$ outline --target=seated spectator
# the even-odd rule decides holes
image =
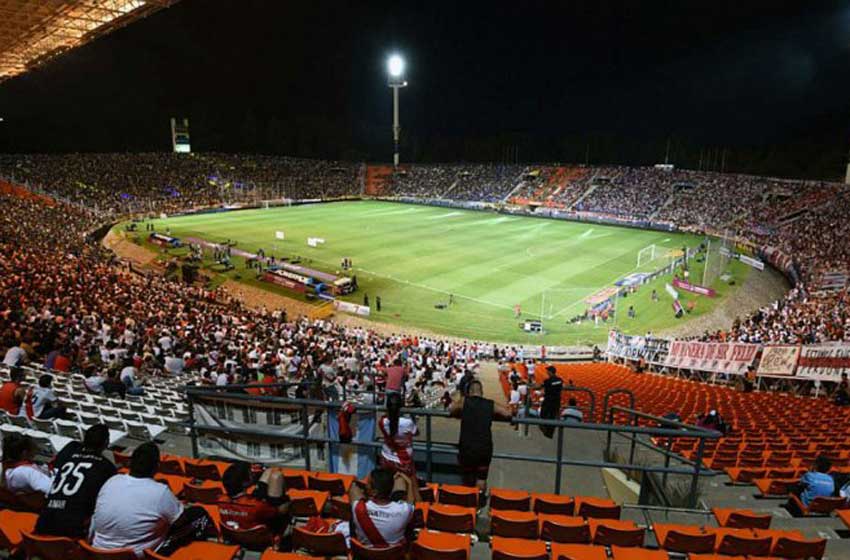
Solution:
[[[25,374],[23,370],[19,368],[13,368],[10,372],[10,381],[4,382],[0,389],[0,408],[10,415],[15,416],[19,415],[21,405],[24,401],[27,392],[23,384],[25,378]]]
[[[835,489],[835,481],[832,476],[828,474],[831,467],[831,462],[827,457],[820,455],[815,460],[812,470],[804,474],[792,492],[796,494],[804,505],[807,506],[817,497],[828,497],[833,496]],[[788,501],[788,508],[794,516],[803,515],[798,509],[794,502]]]
[[[5,345],[8,349],[5,354],[3,362],[6,366],[15,367],[25,365],[28,361],[28,355],[26,350],[19,344],[13,340]]]
[[[583,422],[583,413],[580,408],[578,408],[576,399],[571,397],[568,401],[568,406],[562,411],[561,416],[562,419],[567,422],[574,422],[579,423]]]
[[[94,512],[96,500],[101,487],[117,472],[115,466],[102,455],[109,443],[109,430],[104,424],[97,424],[87,429],[82,443],[73,441],[65,446],[57,456],[54,463],[54,479],[48,495],[46,504],[39,517],[35,529],[38,534],[68,537],[77,539],[86,537],[91,516]]]
[[[722,418],[716,410],[712,410],[707,413],[698,417],[696,425],[699,427],[717,431],[725,434],[727,430],[727,426]]]
[[[127,388],[124,383],[121,382],[119,378],[119,372],[113,369],[108,372],[106,380],[101,384],[102,390],[104,395],[117,395],[122,399],[126,398]]]
[[[91,528],[92,544],[96,547],[106,549],[132,547],[140,559],[145,548],[155,549],[163,542],[170,526],[183,514],[183,507],[167,486],[152,480],[159,467],[159,450],[154,443],[145,443],[136,448],[131,456],[129,473],[112,477],[102,488],[98,494]]]
[[[34,460],[37,450],[35,443],[29,436],[17,433],[4,434],[3,441],[2,475],[0,482],[7,490],[17,495],[22,495],[36,493],[47,495],[50,489],[52,481],[50,471],[46,468],[36,464]]]
[[[352,532],[360,542],[369,546],[384,547],[406,542],[406,536],[413,518],[416,488],[412,480],[406,475],[383,468],[372,470],[365,488],[359,481],[355,481],[350,488],[349,496],[352,509]],[[397,493],[403,494],[403,499],[394,502],[393,497]]]
[[[256,483],[256,487],[250,495],[247,491],[254,483],[251,467],[247,462],[236,462],[229,466],[224,474],[222,482],[228,497],[218,503],[222,523],[233,529],[248,530],[261,525],[266,525],[276,534],[281,534],[290,526],[289,501],[286,491],[284,479],[279,469],[266,469]]]
[[[89,392],[95,394],[104,394],[103,385],[107,378],[102,374],[96,372],[93,368],[89,368],[84,373],[85,380],[84,385]]]
[[[66,410],[63,406],[58,406],[58,398],[52,388],[52,376],[48,374],[43,374],[39,379],[38,386],[30,388],[26,398],[26,408],[27,416],[31,418],[45,419],[62,418],[66,417]]]
[[[134,364],[134,359],[129,357],[124,359],[124,366],[120,373],[119,379],[124,385],[126,389],[126,394],[139,396],[144,394],[144,390],[142,381],[138,379],[138,371]]]

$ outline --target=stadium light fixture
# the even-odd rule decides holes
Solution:
[[[399,78],[403,75],[405,63],[403,58],[399,55],[395,54],[388,59],[388,71],[391,77]]]
[[[394,167],[398,167],[399,163],[399,137],[400,133],[399,112],[399,89],[407,86],[407,82],[404,78],[404,74],[406,66],[404,58],[398,54],[392,54],[387,61],[387,68],[389,76],[389,80],[388,85],[393,89],[393,136],[394,150],[393,159]]]

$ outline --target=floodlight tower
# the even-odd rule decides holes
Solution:
[[[399,89],[407,86],[407,82],[404,78],[405,66],[405,61],[399,54],[394,54],[389,57],[387,65],[388,71],[388,85],[393,89],[393,130],[394,152],[393,159],[394,167],[398,167],[399,163],[399,136],[400,132],[399,113]]]

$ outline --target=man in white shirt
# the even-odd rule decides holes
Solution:
[[[32,417],[40,419],[64,418],[66,414],[66,408],[57,405],[58,399],[52,388],[52,376],[48,374],[43,374],[39,379],[38,386],[31,388],[27,396],[27,415],[32,414]]]
[[[28,360],[28,356],[26,351],[18,345],[14,345],[9,348],[5,354],[3,362],[6,366],[13,367],[25,364]]]
[[[142,383],[138,382],[136,377],[138,373],[132,358],[124,358],[124,366],[121,370],[119,380],[125,385],[127,394],[134,395],[144,395],[144,388],[142,387]]]
[[[417,492],[416,485],[406,475],[381,468],[371,471],[366,488],[356,480],[350,488],[349,495],[352,511],[351,532],[364,545],[376,547],[385,547],[405,542],[407,530],[413,518]],[[403,496],[401,500],[392,500],[397,495]]]
[[[92,393],[99,394],[103,393],[103,384],[106,380],[105,376],[101,374],[93,372],[89,372],[91,373],[85,379],[84,384],[87,390]]]
[[[181,356],[176,356],[174,353],[169,351],[166,356],[164,363],[164,370],[168,373],[172,375],[177,375],[182,374],[185,365],[183,360]]]
[[[156,549],[165,539],[171,526],[183,513],[183,506],[172,493],[168,486],[157,482],[152,478],[159,466],[159,449],[154,443],[144,443],[136,448],[131,458],[129,474],[117,475],[108,480],[99,492],[91,525],[92,545],[97,548],[110,549],[129,547],[133,548],[138,558],[142,558],[144,549]]]

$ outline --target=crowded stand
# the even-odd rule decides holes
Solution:
[[[673,192],[674,177],[669,174],[661,173],[649,168],[605,168],[598,171],[593,181],[594,189],[575,205],[575,210],[618,216],[631,219],[648,219],[666,202]]]
[[[93,153],[89,154],[37,154],[0,156],[0,175],[45,191],[62,200],[84,206],[104,215],[117,215],[142,212],[174,212],[226,203],[275,199],[336,198],[358,193],[357,180],[360,166],[342,162],[273,156],[211,153],[186,155],[163,153],[122,154]]]
[[[441,165],[415,165],[403,166],[390,176],[390,180],[382,194],[386,195],[422,198],[439,198],[464,201],[498,202],[507,196],[520,182],[524,167],[516,165],[483,165],[461,164],[443,164]]]
[[[32,557],[52,537],[89,559],[106,550],[124,552],[124,559],[174,557],[193,545],[204,558],[233,558],[240,548],[298,550],[322,556],[368,555],[373,548],[391,549],[390,559],[410,547],[415,558],[468,557],[473,535],[489,538],[494,558],[569,557],[569,546],[584,546],[589,558],[635,558],[621,548],[686,553],[730,553],[745,539],[760,556],[822,557],[826,541],[806,539],[798,532],[747,526],[747,534],[727,531],[728,512],[715,512],[718,528],[640,524],[624,519],[613,501],[583,496],[562,498],[516,490],[486,489],[487,470],[474,467],[470,487],[417,483],[410,459],[417,424],[399,413],[401,406],[442,408],[470,422],[464,411],[477,405],[494,419],[519,416],[523,399],[530,406],[521,414],[579,422],[594,421],[584,401],[558,389],[556,402],[545,398],[554,385],[577,383],[599,394],[623,386],[638,394],[640,408],[659,416],[674,412],[684,421],[724,432],[703,457],[710,468],[724,470],[734,483],[753,484],[764,495],[787,495],[791,481],[806,480],[812,492],[793,494],[789,511],[802,516],[845,506],[835,481],[827,493],[824,476],[846,475],[848,464],[844,407],[813,400],[792,408],[775,393],[751,394],[656,376],[650,383],[622,367],[605,364],[556,369],[535,386],[525,366],[510,366],[517,353],[494,345],[379,333],[361,327],[249,308],[223,291],[188,285],[129,267],[85,233],[103,224],[104,217],[136,209],[168,211],[222,204],[239,183],[261,192],[261,198],[334,198],[358,193],[358,165],[274,157],[212,154],[189,158],[169,155],[88,154],[59,156],[2,156],[0,175],[17,178],[56,197],[0,195],[0,342],[3,359],[0,392],[3,469],[0,486],[3,526],[0,548]],[[850,199],[843,188],[831,185],[827,196],[813,183],[794,191],[793,184],[766,179],[652,169],[598,168],[551,188],[548,173],[522,184],[519,195],[554,197],[568,189],[577,210],[632,219],[657,219],[700,228],[730,226],[740,235],[788,256],[800,279],[785,298],[704,339],[749,342],[806,343],[849,340],[848,287],[822,289],[816,282],[823,272],[849,273],[846,218]],[[153,441],[168,434],[183,435],[188,412],[180,391],[185,384],[218,387],[245,383],[262,384],[247,390],[253,394],[340,401],[350,394],[357,403],[374,404],[379,393],[405,396],[387,398],[388,418],[380,420],[383,464],[362,481],[353,476],[259,468],[240,462],[209,461],[163,453]],[[410,166],[392,177],[389,187],[394,195],[494,202],[506,198],[528,170],[517,166]],[[504,357],[501,379],[510,413],[486,404],[474,381],[483,359]],[[673,451],[693,460],[697,442],[677,441]],[[489,500],[489,528],[476,528],[476,513]],[[39,452],[52,458],[52,471],[35,463]],[[128,437],[137,443],[125,454],[115,445]]]

